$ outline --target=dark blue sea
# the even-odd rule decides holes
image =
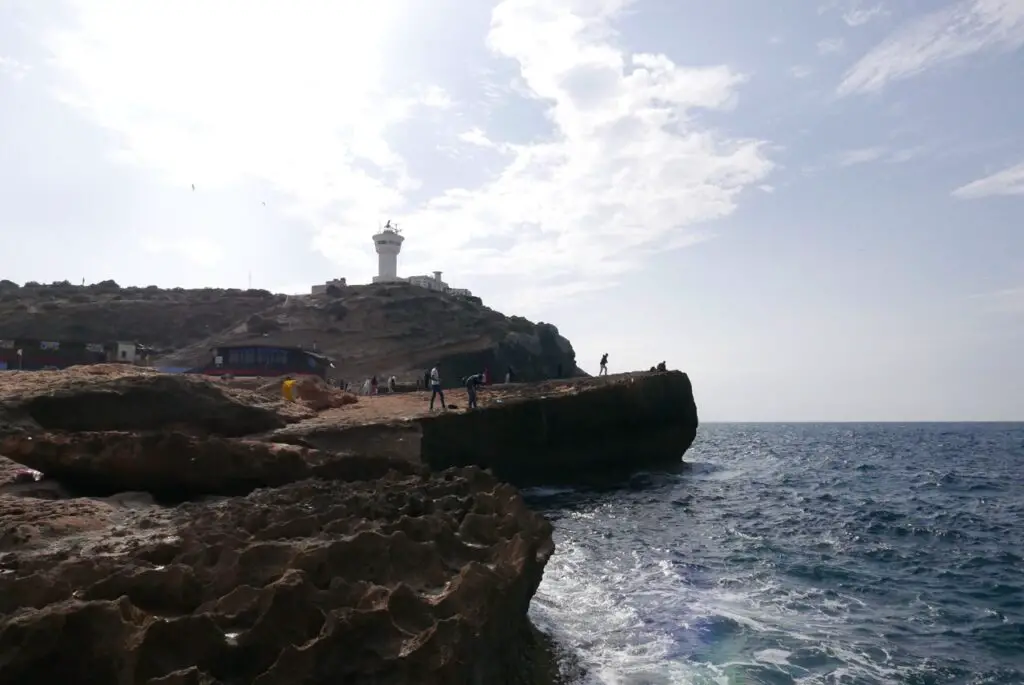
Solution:
[[[1024,685],[1024,424],[715,424],[702,426],[687,459],[693,467],[675,474],[644,473],[613,489],[526,491],[532,504],[549,515],[555,525],[557,549],[530,612],[587,671],[586,684],[791,684]]]

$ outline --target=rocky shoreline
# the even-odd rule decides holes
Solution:
[[[328,425],[345,425],[341,412],[385,411],[366,397],[356,404],[312,387],[299,402],[285,402],[274,387],[252,390],[197,378],[116,367],[79,367],[62,372],[7,373],[0,383],[0,454],[10,459],[0,490],[0,685],[38,679],[97,684],[244,683],[556,683],[560,671],[549,642],[531,626],[526,613],[554,548],[549,522],[527,508],[516,488],[477,467],[435,464],[423,454],[425,415],[378,417],[377,430],[339,449],[300,443]],[[517,399],[509,389],[472,421],[553,393],[544,387]],[[38,483],[19,464],[46,474]],[[678,414],[662,411],[665,422]]]

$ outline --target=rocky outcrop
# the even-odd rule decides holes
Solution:
[[[324,411],[312,418],[279,399],[279,386],[252,392],[217,381],[93,366],[87,371],[5,375],[0,383],[0,452],[46,475],[42,481],[4,460],[0,468],[0,685],[35,680],[109,685],[190,683],[275,685],[289,683],[518,684],[557,682],[558,671],[548,644],[528,623],[527,610],[553,548],[550,524],[527,509],[516,490],[473,464],[487,466],[504,479],[578,480],[583,475],[678,461],[693,439],[697,418],[688,378],[676,372],[489,388],[479,411],[387,416],[388,401],[399,409],[427,400],[414,394],[377,398]]]
[[[489,368],[499,378],[511,364],[522,381],[553,377],[561,366],[563,376],[579,375],[572,345],[549,324],[536,324],[520,317],[508,317],[481,304],[479,300],[452,296],[405,284],[380,284],[334,288],[329,295],[278,296],[263,290],[122,288],[111,280],[85,287],[63,282],[46,285],[5,283],[0,290],[0,327],[6,340],[106,342],[132,340],[155,350],[154,365],[170,367],[197,367],[209,362],[211,346],[249,343],[312,346],[335,360],[338,375],[349,380],[396,374],[404,381],[412,381],[438,362],[448,370],[445,381],[457,385],[460,377]]]
[[[241,436],[282,427],[289,421],[279,410],[281,403],[276,406],[251,393],[217,385],[202,377],[153,373],[144,369],[103,365],[94,367],[77,367],[69,372],[9,372],[0,391],[0,404],[8,415],[30,420],[43,429],[66,431],[139,431],[165,429],[180,425],[201,433],[229,436]]]
[[[102,685],[149,683],[251,683],[258,685],[358,683],[545,683],[553,667],[539,648],[525,614],[552,548],[550,524],[526,508],[516,491],[478,470],[463,469],[427,476],[398,476],[350,482],[306,481],[223,501],[186,504],[171,510],[106,508],[93,513],[93,525],[54,544],[0,556],[0,685],[33,682],[69,682]],[[110,515],[109,527],[98,530],[94,520]]]
[[[201,377],[152,373],[144,369],[113,365],[73,368],[63,372],[13,372],[6,375],[0,388],[0,454],[58,481],[75,492],[102,495],[124,491],[147,491],[166,499],[181,500],[208,494],[243,495],[256,488],[281,485],[312,477],[335,478],[358,472],[379,477],[392,470],[408,474],[423,468],[402,459],[378,459],[354,453],[325,452],[241,437],[281,427],[310,414],[295,405],[308,399],[317,405],[338,406],[334,396],[315,382],[300,383],[298,403],[280,400],[280,384],[274,384],[262,394]]]
[[[278,427],[296,419],[276,399],[212,381],[96,367],[62,373],[12,374],[0,378],[0,451],[18,463],[0,457],[0,685],[36,680],[93,684],[184,683],[281,685],[295,683],[549,683],[558,676],[553,652],[527,621],[527,608],[553,548],[549,523],[526,508],[517,491],[476,467],[436,472],[402,455],[386,456],[313,449],[235,436],[243,432]]]
[[[688,375],[673,371],[492,387],[480,390],[480,410],[428,413],[422,400],[416,413],[353,425],[325,419],[298,423],[273,432],[264,438],[332,451],[354,451],[364,455],[399,456],[426,464],[435,469],[472,464],[490,469],[501,478],[518,484],[590,481],[594,478],[614,477],[643,468],[678,466],[695,437],[699,419]]]
[[[353,422],[351,412],[386,407],[390,398],[372,398],[356,408],[331,409],[314,419],[299,421],[262,397],[202,379],[142,373],[95,379],[92,387],[72,374],[63,386],[55,380],[0,401],[9,418],[20,422],[0,431],[0,453],[56,479],[74,491],[99,495],[126,490],[144,490],[173,501],[208,494],[243,494],[257,488],[375,468],[380,476],[390,470],[411,474],[415,469],[475,465],[490,469],[500,478],[519,484],[542,482],[581,482],[649,467],[678,465],[695,437],[698,420],[689,378],[680,372],[630,374],[603,378],[498,387],[481,391],[483,406],[479,410],[429,413],[422,399],[416,413],[402,415],[370,414]],[[162,387],[177,403],[149,397]],[[57,413],[53,406],[63,407],[69,416]],[[266,403],[260,406],[245,405],[246,400]]]
[[[648,467],[679,465],[695,438],[699,419],[688,375],[677,372],[630,374],[601,379],[583,380],[570,384],[547,383],[534,386],[526,397],[512,397],[474,412],[445,414],[421,420],[422,432],[421,454],[424,462],[437,469],[458,465],[473,464],[491,469],[501,478],[515,482],[577,482],[594,476],[627,472]]]

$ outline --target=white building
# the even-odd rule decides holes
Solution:
[[[343,277],[330,280],[322,284],[312,286],[311,291],[312,295],[325,294],[328,288],[332,286],[342,288],[347,286],[346,278]]]
[[[435,271],[433,276],[422,275],[407,277],[406,281],[413,285],[435,291],[442,292],[447,292],[450,290],[445,282],[441,278],[442,271]]]
[[[442,271],[434,271],[433,276],[421,275],[402,278],[397,275],[397,260],[404,238],[399,231],[397,226],[388,221],[383,229],[373,236],[376,251],[378,255],[378,275],[372,278],[373,283],[404,282],[436,292],[446,293],[455,296],[468,297],[473,294],[467,289],[457,289],[451,288],[442,279]]]
[[[389,219],[384,229],[373,236],[376,251],[378,255],[378,275],[372,279],[374,283],[383,283],[400,281],[397,275],[397,258],[405,238],[398,232],[397,225],[393,226]]]

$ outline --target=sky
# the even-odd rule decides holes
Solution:
[[[450,286],[470,289],[498,311],[553,323],[573,343],[581,368],[593,373],[603,352],[613,372],[666,364],[690,373],[702,421],[1024,420],[1024,33],[1024,0],[420,0],[245,2],[238,0],[0,0],[0,277],[20,282],[115,280],[123,285],[255,287],[296,294],[335,276],[367,283],[377,270],[371,235],[390,218],[407,236],[399,260],[400,276],[442,271]]]

